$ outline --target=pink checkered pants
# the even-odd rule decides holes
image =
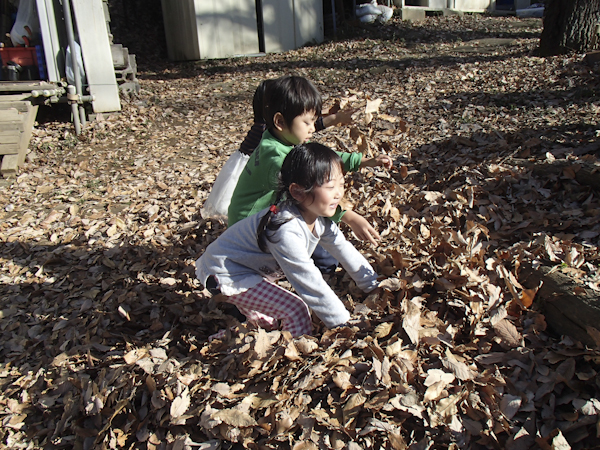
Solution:
[[[264,279],[255,286],[242,293],[229,297],[227,301],[236,305],[241,312],[251,321],[268,330],[273,329],[277,324],[278,319],[281,324],[281,328],[288,331],[295,337],[305,334],[310,334],[312,330],[312,323],[309,309],[305,302],[298,296]]]

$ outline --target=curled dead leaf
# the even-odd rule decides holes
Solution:
[[[375,329],[375,336],[379,338],[383,338],[389,335],[392,330],[394,325],[393,322],[386,322],[388,323],[383,323],[378,325]]]
[[[309,355],[319,347],[317,342],[311,339],[307,339],[304,335],[295,341],[295,345],[302,355]]]
[[[186,389],[172,401],[170,409],[170,414],[172,419],[175,419],[183,415],[188,409],[190,405],[191,400],[189,392],[190,390]]]
[[[402,290],[406,288],[407,284],[406,280],[402,280],[397,278],[390,277],[392,278],[387,278],[379,283],[379,287],[393,292]]]
[[[220,421],[234,427],[238,427],[241,428],[255,426],[256,422],[254,418],[247,413],[236,409],[223,409],[217,411],[211,415],[211,419]]]
[[[347,428],[353,420],[358,416],[361,411],[366,399],[361,393],[352,394],[344,405],[343,410],[342,408],[344,425]]]

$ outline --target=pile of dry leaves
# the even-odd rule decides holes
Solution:
[[[598,189],[578,181],[578,174],[589,171],[591,179],[598,178],[599,69],[584,64],[581,55],[540,59],[534,55],[542,22],[505,17],[436,17],[415,25],[394,20],[382,27],[357,29],[346,39],[276,55],[145,68],[139,75],[142,93],[124,101],[122,113],[99,118],[78,138],[69,123],[42,120],[35,129],[30,159],[16,179],[5,180],[0,195],[0,359],[0,438],[4,448],[149,449],[241,448],[260,449],[427,449],[432,448],[561,449],[597,448],[600,440],[600,351],[551,330],[536,306],[536,287],[525,288],[522,267],[554,266],[597,296],[600,291],[599,263],[600,207]],[[383,234],[378,248],[355,241],[381,275],[382,296],[364,297],[340,268],[328,281],[354,314],[351,325],[328,331],[315,321],[314,335],[293,339],[285,332],[248,329],[226,304],[211,299],[194,278],[194,261],[226,227],[221,221],[202,218],[199,211],[223,162],[238,146],[250,125],[250,99],[259,81],[293,71],[316,81],[329,107],[358,107],[353,126],[325,130],[315,138],[340,150],[390,153],[397,164],[393,170],[368,169],[348,176],[348,201]],[[537,173],[536,166],[562,161],[560,172]],[[209,334],[232,327],[223,340],[206,341]]]

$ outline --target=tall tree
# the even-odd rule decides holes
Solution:
[[[582,53],[599,47],[598,28],[600,24],[600,0],[546,0],[545,7],[544,27],[540,38],[540,56],[547,56],[575,52]]]

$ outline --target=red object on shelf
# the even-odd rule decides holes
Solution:
[[[13,62],[22,66],[38,66],[36,51],[35,47],[5,47],[0,49],[0,58],[2,61],[2,66],[6,66],[8,62],[12,61]]]

